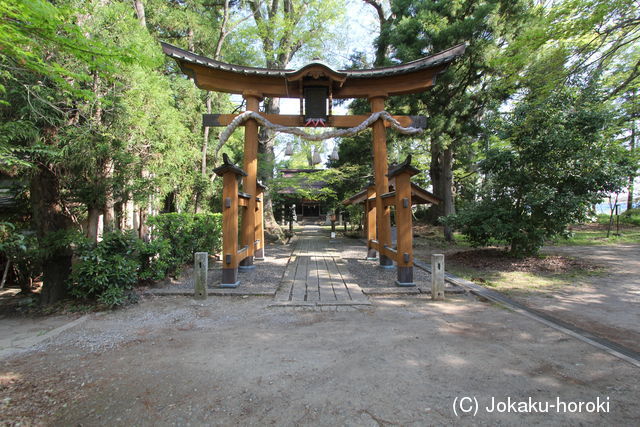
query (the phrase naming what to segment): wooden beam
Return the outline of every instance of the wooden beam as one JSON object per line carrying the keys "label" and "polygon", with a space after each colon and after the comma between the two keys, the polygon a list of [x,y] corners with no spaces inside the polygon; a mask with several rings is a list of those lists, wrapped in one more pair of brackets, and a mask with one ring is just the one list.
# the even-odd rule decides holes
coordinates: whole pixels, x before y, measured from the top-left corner
{"label": "wooden beam", "polygon": [[[280,76],[270,76],[240,73],[229,70],[215,69],[176,58],[182,72],[192,78],[198,88],[206,90],[227,93],[242,94],[249,90],[259,93],[266,97],[291,98],[300,98],[300,89],[295,83],[289,84]],[[375,94],[380,95],[376,90],[384,90],[384,96],[391,96],[422,92],[434,85],[436,80],[436,76],[447,69],[448,64],[444,63],[427,69],[419,69],[399,75],[393,74],[371,78],[348,78],[344,85],[333,88],[333,98],[366,98]]]}
{"label": "wooden beam", "polygon": [[[396,204],[395,197],[387,197],[388,198],[383,198],[383,204],[385,208],[388,207],[397,205]],[[395,192],[392,194],[395,196]]]}
{"label": "wooden beam", "polygon": [[[257,173],[258,151],[258,123],[254,120],[250,119],[245,124],[244,159],[243,164],[243,168],[247,174],[243,180],[243,191],[252,195],[256,195],[257,191]],[[256,198],[252,197],[248,200],[246,212],[244,212],[242,224],[242,244],[247,246],[247,255],[240,264],[244,267],[252,267],[255,250],[254,243],[256,239]],[[246,99],[247,110],[257,112],[259,111],[259,107],[260,97],[255,94],[245,92],[244,98]]]}
{"label": "wooden beam", "polygon": [[[382,120],[378,120],[372,125],[373,133],[373,149],[374,171],[376,198],[376,217],[377,239],[381,248],[391,245],[391,236],[390,209],[384,205],[384,201],[380,196],[389,191],[387,172],[388,172],[388,161],[387,150],[386,131]],[[370,98],[371,108],[373,112],[383,111],[385,107],[385,98],[381,97]],[[393,265],[392,259],[386,256],[384,252],[379,250],[380,256],[380,265],[384,267],[388,267]]]}
{"label": "wooden beam", "polygon": [[256,203],[255,220],[255,235],[257,244],[255,250],[254,259],[264,260],[264,217],[263,196],[264,188],[258,184],[257,191]]}
{"label": "wooden beam", "polygon": [[223,175],[223,204],[222,208],[223,212],[223,268],[228,269],[237,269],[238,265],[237,255],[238,244],[237,240],[238,230],[238,205],[237,201],[238,193],[237,177],[234,173],[228,172]]}
{"label": "wooden beam", "polygon": [[[397,248],[399,255],[396,260],[399,267],[413,267],[413,241],[412,218],[411,189],[410,173],[402,173],[396,177],[396,190],[394,196],[395,211],[397,226]],[[404,254],[408,254],[405,258]]]}
{"label": "wooden beam", "polygon": [[386,257],[397,262],[398,256],[398,255],[397,251],[392,248],[388,246],[383,246],[385,247],[380,248],[379,252]]}
{"label": "wooden beam", "polygon": [[[375,186],[371,185],[366,188],[366,197],[374,200],[371,202],[368,200],[365,201],[365,219],[366,237],[368,242],[370,242],[376,238],[376,219]],[[376,249],[369,245],[368,244],[368,249],[367,258],[372,259],[377,258]]]}
{"label": "wooden beam", "polygon": [[[348,128],[357,126],[367,119],[370,115],[334,116],[329,116],[327,127],[344,128]],[[303,117],[299,115],[290,115],[262,114],[264,118],[272,123],[283,126],[294,127],[304,127]],[[208,127],[228,126],[239,114],[203,114],[203,126]],[[399,122],[402,127],[414,127],[423,129],[426,128],[426,116],[393,116],[393,118]],[[390,122],[384,121],[385,127],[391,127]]]}

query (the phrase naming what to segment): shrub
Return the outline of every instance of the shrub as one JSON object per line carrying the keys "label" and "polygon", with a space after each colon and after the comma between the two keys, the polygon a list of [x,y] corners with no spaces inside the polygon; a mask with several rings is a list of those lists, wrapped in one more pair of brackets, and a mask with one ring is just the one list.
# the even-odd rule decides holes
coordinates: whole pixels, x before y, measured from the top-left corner
{"label": "shrub", "polygon": [[640,226],[640,208],[635,208],[627,210],[620,215],[620,218],[621,222],[638,226]]}
{"label": "shrub", "polygon": [[192,261],[194,252],[203,252],[216,253],[221,250],[222,236],[222,215],[207,213],[200,214],[182,213],[168,213],[155,216],[149,218],[148,223],[152,228],[152,234],[154,239],[163,241],[162,246],[167,245],[168,253],[164,255],[164,260],[167,264],[167,272],[174,272],[182,265]]}
{"label": "shrub", "polygon": [[519,104],[514,111],[497,130],[502,139],[500,148],[489,151],[479,166],[485,177],[479,200],[467,204],[458,214],[446,217],[445,223],[460,230],[474,246],[484,246],[498,240],[509,244],[512,255],[529,255],[537,252],[546,239],[565,234],[567,225],[582,221],[587,217],[590,207],[608,193],[620,188],[624,183],[628,161],[627,153],[616,140],[610,138],[607,127],[610,122],[610,114],[595,100],[564,87],[541,102],[524,102]]}
{"label": "shrub", "polygon": [[70,282],[71,294],[78,298],[96,298],[101,302],[111,307],[121,305],[126,302],[126,291],[138,282],[138,271],[140,264],[136,251],[138,239],[132,233],[116,231],[104,234],[103,240],[96,245],[87,241],[80,244],[76,252],[79,260],[73,267]]}
{"label": "shrub", "polygon": [[13,279],[14,283],[18,284],[23,292],[30,292],[32,282],[41,272],[40,253],[37,240],[34,234],[30,234],[16,228],[14,224],[7,222],[0,222],[0,257],[2,261],[11,263],[10,273],[8,275],[8,280]]}
{"label": "shrub", "polygon": [[163,238],[158,238],[147,243],[140,239],[136,239],[136,250],[138,254],[139,264],[138,277],[140,281],[153,281],[163,279],[169,272],[172,265],[171,246],[169,241]]}

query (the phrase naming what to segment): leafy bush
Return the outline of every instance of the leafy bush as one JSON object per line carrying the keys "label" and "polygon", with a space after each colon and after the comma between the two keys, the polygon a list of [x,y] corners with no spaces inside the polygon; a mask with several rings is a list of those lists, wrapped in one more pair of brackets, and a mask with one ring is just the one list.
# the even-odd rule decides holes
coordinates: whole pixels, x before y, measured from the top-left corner
{"label": "leafy bush", "polygon": [[203,252],[216,253],[221,250],[222,236],[222,215],[218,213],[214,214],[208,213],[199,214],[183,213],[168,213],[155,216],[149,218],[148,223],[152,228],[152,234],[156,240],[162,241],[158,245],[162,246],[163,250],[168,249],[168,253],[161,254],[160,259],[165,258],[162,262],[166,262],[167,272],[173,272],[184,264],[192,261],[194,252]]}
{"label": "leafy bush", "polygon": [[171,248],[170,242],[163,238],[158,238],[147,243],[140,239],[136,239],[136,249],[140,265],[138,272],[138,277],[140,281],[153,281],[163,279],[169,272],[172,265]]}
{"label": "leafy bush", "polygon": [[629,224],[639,226],[640,226],[640,208],[633,208],[635,209],[631,209],[627,210],[620,215],[620,219],[622,223]]}
{"label": "leafy bush", "polygon": [[101,302],[111,307],[121,305],[126,302],[125,292],[138,282],[138,271],[140,263],[136,253],[136,248],[138,248],[137,239],[132,233],[116,231],[104,234],[103,240],[96,245],[87,241],[80,244],[76,252],[79,260],[73,267],[70,279],[71,295],[80,298],[96,298]]}
{"label": "leafy bush", "polygon": [[469,204],[456,215],[447,217],[444,222],[462,231],[473,245],[487,245],[496,240],[509,244],[513,255],[528,255],[537,252],[547,238],[563,235],[568,224],[584,221],[593,203],[600,201],[605,194],[620,188],[626,175],[627,152],[607,133],[610,115],[596,99],[580,96],[565,87],[541,102],[522,102],[498,129],[504,148],[488,152],[480,167],[486,178],[479,200]]}
{"label": "leafy bush", "polygon": [[11,262],[11,268],[8,277],[13,278],[14,282],[19,285],[22,291],[27,292],[31,291],[31,283],[41,272],[41,255],[35,235],[24,232],[20,230],[13,224],[9,222],[0,222],[0,258],[5,262]]}

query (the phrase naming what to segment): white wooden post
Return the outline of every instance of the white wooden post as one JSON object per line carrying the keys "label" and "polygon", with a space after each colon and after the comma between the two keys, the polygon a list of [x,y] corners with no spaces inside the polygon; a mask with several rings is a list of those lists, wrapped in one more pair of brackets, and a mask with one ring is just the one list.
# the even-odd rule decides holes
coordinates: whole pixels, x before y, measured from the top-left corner
{"label": "white wooden post", "polygon": [[444,254],[432,254],[431,259],[431,269],[432,287],[431,291],[433,300],[445,300],[444,287],[444,274],[445,270],[444,265]]}
{"label": "white wooden post", "polygon": [[196,252],[194,256],[194,297],[197,299],[206,299],[207,295],[208,253],[206,252]]}

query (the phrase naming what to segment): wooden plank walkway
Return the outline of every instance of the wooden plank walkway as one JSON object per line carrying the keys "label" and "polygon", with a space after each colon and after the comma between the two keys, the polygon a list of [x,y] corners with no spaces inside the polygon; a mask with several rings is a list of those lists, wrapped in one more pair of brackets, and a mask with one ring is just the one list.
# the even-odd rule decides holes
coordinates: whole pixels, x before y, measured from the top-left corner
{"label": "wooden plank walkway", "polygon": [[272,305],[281,306],[362,306],[371,305],[367,297],[348,272],[346,265],[339,255],[330,245],[328,237],[321,233],[318,227],[306,226],[299,238],[297,245],[290,260]]}

